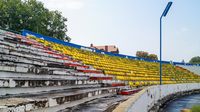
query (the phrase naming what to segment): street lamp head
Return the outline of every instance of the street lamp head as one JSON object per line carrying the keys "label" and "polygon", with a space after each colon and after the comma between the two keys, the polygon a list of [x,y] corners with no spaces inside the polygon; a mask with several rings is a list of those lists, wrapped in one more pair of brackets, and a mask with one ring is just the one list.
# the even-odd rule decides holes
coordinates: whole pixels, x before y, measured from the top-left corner
{"label": "street lamp head", "polygon": [[173,2],[168,2],[168,3],[162,15],[163,16],[165,17],[167,14]]}

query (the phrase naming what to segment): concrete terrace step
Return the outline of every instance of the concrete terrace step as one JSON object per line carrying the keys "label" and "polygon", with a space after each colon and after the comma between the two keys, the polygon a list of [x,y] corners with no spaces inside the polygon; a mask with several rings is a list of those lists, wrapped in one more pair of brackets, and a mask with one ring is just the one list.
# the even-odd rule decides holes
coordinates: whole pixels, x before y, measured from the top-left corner
{"label": "concrete terrace step", "polygon": [[[86,71],[93,73],[97,72],[101,72],[100,71],[88,69],[89,67],[90,66],[84,67],[87,65],[82,65],[84,64],[76,62],[69,60],[64,60],[55,58],[45,57],[45,55],[38,56],[35,54],[31,54],[31,52],[23,53],[25,52],[18,51],[13,50],[7,49],[6,51],[6,48],[0,48],[0,60],[3,61],[13,62],[23,64],[28,64],[34,66],[34,65],[41,66],[46,67],[44,66],[54,67],[56,66],[60,68],[68,68],[81,67],[85,68],[81,71],[78,72],[82,72],[84,73]],[[36,53],[39,54],[41,53]]]}
{"label": "concrete terrace step", "polygon": [[6,88],[0,88],[0,96],[1,98],[6,97],[12,97],[17,95],[21,95],[22,96],[24,94],[33,93],[37,94],[35,93],[47,92],[61,90],[71,89],[75,89],[82,88],[82,89],[87,88],[85,89],[90,88],[94,88],[101,87],[101,85],[99,84],[83,84],[79,85],[71,85],[61,86],[57,86],[41,87],[25,87],[21,88],[23,87]]}
{"label": "concrete terrace step", "polygon": [[[20,55],[20,53],[24,54],[27,58],[29,56],[26,54],[30,54],[36,56],[37,59],[39,59],[39,57],[45,57],[49,60],[52,60],[57,62],[62,61],[60,62],[65,61],[70,62],[68,61],[77,62],[70,57],[59,53],[56,53],[58,52],[51,49],[44,49],[47,48],[43,46],[42,50],[41,48],[36,48],[32,46],[22,45],[20,44],[22,43],[11,43],[3,41],[0,41],[0,43],[3,45],[0,45],[0,49],[5,49],[0,51],[2,52],[0,53],[8,53],[18,55]],[[66,58],[61,58],[61,57],[65,57]]]}
{"label": "concrete terrace step", "polygon": [[[57,59],[52,57],[48,57],[44,55],[39,56],[35,54],[32,53],[32,54],[29,52],[26,53],[26,52],[17,51],[17,48],[16,48],[12,50],[4,48],[0,48],[0,53],[4,55],[13,55],[9,57],[19,57],[18,61],[20,62],[21,60],[19,59],[23,59],[26,58],[27,60],[38,61],[42,63],[49,62],[64,63],[74,63],[74,62],[67,60]],[[13,61],[17,61],[17,59],[13,59]],[[44,66],[46,65],[41,64]]]}
{"label": "concrete terrace step", "polygon": [[[69,56],[68,56],[61,54],[56,51],[51,49],[52,48],[45,47],[43,44],[39,43],[36,41],[32,39],[23,38],[25,37],[19,39],[16,35],[13,35],[11,36],[7,34],[4,35],[2,34],[0,35],[1,41],[0,41],[3,45],[16,48],[17,45],[17,50],[22,50],[20,51],[28,52],[26,51],[30,49],[28,49],[26,48],[30,48],[34,46],[34,47],[36,47],[30,50],[32,50],[32,51],[33,52],[29,51],[30,53],[35,52],[35,55],[38,56],[36,55],[41,55],[42,53],[42,56],[48,56],[50,55],[55,57],[60,58],[60,56],[63,56],[67,58],[61,58],[64,59],[73,59]],[[24,42],[33,43],[31,44],[24,44],[23,46],[23,42]],[[37,49],[34,49],[37,48],[41,49],[39,51],[35,51],[37,52],[33,51]],[[42,52],[40,54],[40,51],[44,51]],[[75,61],[77,60],[73,60],[71,61]],[[22,46],[24,47],[21,47]]]}
{"label": "concrete terrace step", "polygon": [[64,86],[73,84],[77,85],[86,84],[96,84],[100,83],[98,81],[94,81],[88,80],[89,78],[89,76],[85,75],[52,75],[40,74],[24,73],[6,72],[0,71],[0,88],[2,87],[6,88],[5,87],[13,88],[11,87],[37,87],[60,86]]}
{"label": "concrete terrace step", "polygon": [[56,112],[64,109],[73,107],[78,105],[83,104],[87,102],[92,100],[101,98],[106,97],[112,96],[114,94],[110,93],[106,93],[106,94],[97,95],[95,96],[84,98],[79,100],[73,101],[69,103],[66,103],[52,107],[46,108],[42,108],[31,111],[29,112]]}
{"label": "concrete terrace step", "polygon": [[88,78],[88,76],[84,75],[69,75],[71,74],[67,75],[56,75],[40,74],[28,73],[24,73],[8,72],[0,71],[0,78],[34,78],[38,79],[42,78],[40,79],[46,79],[44,78],[49,79],[58,79],[73,80],[87,80]]}
{"label": "concrete terrace step", "polygon": [[111,112],[115,106],[124,101],[128,99],[130,96],[113,95],[112,95],[111,96],[105,97],[100,98],[89,101],[83,104],[80,104],[80,105],[69,108],[67,108],[63,110],[57,111],[60,112]]}
{"label": "concrete terrace step", "polygon": [[3,78],[5,79],[0,79],[0,88],[4,87],[5,89],[5,87],[9,88],[18,87],[40,87],[57,86],[65,86],[73,84],[75,85],[88,84],[98,84],[98,81],[82,80],[78,80],[62,79],[40,79],[20,78],[14,79],[10,78]]}
{"label": "concrete terrace step", "polygon": [[86,75],[90,73],[88,73],[78,72],[76,69],[63,66],[62,64],[56,63],[48,63],[46,67],[42,67],[37,65],[25,63],[13,62],[6,60],[7,61],[3,60],[5,61],[0,61],[0,71],[16,72],[23,73],[28,73],[41,74],[58,75],[68,75],[73,74],[75,75],[77,73],[86,74]]}
{"label": "concrete terrace step", "polygon": [[[99,95],[107,94],[112,93],[110,94],[115,94],[117,90],[117,88],[111,87],[107,88],[103,88],[85,89],[75,89],[65,90],[55,91],[51,93],[50,92],[46,93],[32,94],[23,94],[23,95],[10,98],[8,98],[0,99],[1,104],[0,106],[0,110],[5,111],[18,111],[20,108],[20,112],[28,111],[37,109],[46,108],[57,106],[65,103],[69,103],[73,101],[80,100],[84,98],[88,98]],[[14,104],[13,102],[14,100]]]}

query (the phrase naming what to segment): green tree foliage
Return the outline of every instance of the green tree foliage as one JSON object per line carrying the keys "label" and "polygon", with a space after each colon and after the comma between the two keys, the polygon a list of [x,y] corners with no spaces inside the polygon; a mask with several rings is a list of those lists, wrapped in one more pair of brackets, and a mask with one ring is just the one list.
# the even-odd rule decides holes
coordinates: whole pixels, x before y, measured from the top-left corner
{"label": "green tree foliage", "polygon": [[200,56],[195,56],[197,57],[193,57],[189,62],[189,63],[194,64],[200,64]]}
{"label": "green tree foliage", "polygon": [[148,58],[148,52],[142,51],[137,51],[136,54],[137,57],[144,58]]}
{"label": "green tree foliage", "polygon": [[200,112],[200,105],[196,105],[192,106],[192,107],[191,111],[192,110],[191,112]]}
{"label": "green tree foliage", "polygon": [[148,57],[149,59],[154,60],[158,60],[158,58],[156,54],[149,54]]}
{"label": "green tree foliage", "polygon": [[148,52],[142,51],[137,51],[136,54],[137,57],[149,59],[154,60],[158,60],[158,58],[156,54],[149,54]]}
{"label": "green tree foliage", "polygon": [[55,11],[51,11],[44,7],[43,3],[35,0],[0,0],[0,27],[3,28],[13,30],[19,32],[23,29],[26,29],[49,36],[57,38],[62,40],[69,41],[70,41],[70,38],[66,35],[67,29],[67,25],[65,24],[67,20],[66,18],[61,15],[61,12]]}

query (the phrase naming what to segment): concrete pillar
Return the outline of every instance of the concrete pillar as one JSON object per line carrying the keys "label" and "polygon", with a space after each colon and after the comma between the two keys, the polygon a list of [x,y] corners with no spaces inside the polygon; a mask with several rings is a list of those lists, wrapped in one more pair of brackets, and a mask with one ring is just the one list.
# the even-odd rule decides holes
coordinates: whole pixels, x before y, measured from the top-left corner
{"label": "concrete pillar", "polygon": [[99,90],[99,94],[103,93],[101,92],[103,91]]}
{"label": "concrete pillar", "polygon": [[80,80],[79,79],[78,84],[82,84],[82,81]]}
{"label": "concrete pillar", "polygon": [[0,83],[0,87],[3,87],[3,82],[5,82],[1,80]]}
{"label": "concrete pillar", "polygon": [[48,100],[49,106],[50,107],[58,105],[56,99],[49,98],[51,99]]}
{"label": "concrete pillar", "polygon": [[4,81],[3,84],[4,87],[9,87],[9,82],[8,81]]}
{"label": "concrete pillar", "polygon": [[92,93],[88,93],[88,97],[92,97]]}
{"label": "concrete pillar", "polygon": [[87,81],[84,81],[84,84],[87,84]]}
{"label": "concrete pillar", "polygon": [[25,106],[21,105],[23,106],[19,106],[15,108],[15,112],[23,112],[25,110]]}
{"label": "concrete pillar", "polygon": [[58,82],[58,86],[61,86],[61,82]]}
{"label": "concrete pillar", "polygon": [[29,82],[27,81],[25,81],[24,87],[28,87],[29,86]]}
{"label": "concrete pillar", "polygon": [[98,95],[98,91],[95,91],[95,95]]}
{"label": "concrete pillar", "polygon": [[31,111],[29,110],[33,109],[33,104],[26,104],[25,107],[25,111]]}
{"label": "concrete pillar", "polygon": [[46,86],[48,86],[50,82],[48,81],[45,82]]}

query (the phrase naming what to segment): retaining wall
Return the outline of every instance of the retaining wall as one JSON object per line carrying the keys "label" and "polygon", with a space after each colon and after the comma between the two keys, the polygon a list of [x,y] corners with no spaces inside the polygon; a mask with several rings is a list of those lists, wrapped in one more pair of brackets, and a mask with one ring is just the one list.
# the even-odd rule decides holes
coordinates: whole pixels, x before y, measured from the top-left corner
{"label": "retaining wall", "polygon": [[161,85],[161,86],[159,85],[148,87],[144,89],[130,98],[126,101],[122,103],[118,106],[117,107],[113,112],[147,112],[156,104],[162,99],[167,96],[173,94],[180,92],[184,92],[187,91],[200,89],[200,83],[189,83],[187,84],[179,84]]}

